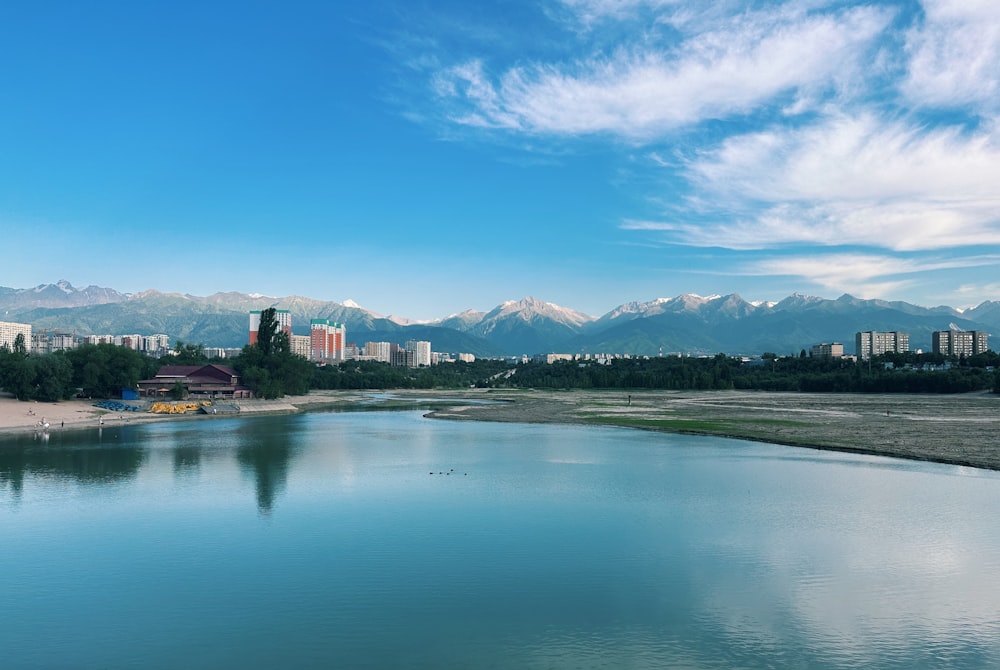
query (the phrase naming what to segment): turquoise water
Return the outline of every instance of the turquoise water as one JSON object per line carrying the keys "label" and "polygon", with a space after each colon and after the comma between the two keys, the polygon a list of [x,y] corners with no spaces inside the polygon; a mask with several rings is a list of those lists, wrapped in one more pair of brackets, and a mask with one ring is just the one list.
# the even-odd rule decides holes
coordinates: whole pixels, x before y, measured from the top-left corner
{"label": "turquoise water", "polygon": [[800,668],[1000,668],[1000,475],[972,469],[716,439],[598,428],[434,421],[410,411],[318,414],[119,426],[0,441],[0,666],[7,668]]}

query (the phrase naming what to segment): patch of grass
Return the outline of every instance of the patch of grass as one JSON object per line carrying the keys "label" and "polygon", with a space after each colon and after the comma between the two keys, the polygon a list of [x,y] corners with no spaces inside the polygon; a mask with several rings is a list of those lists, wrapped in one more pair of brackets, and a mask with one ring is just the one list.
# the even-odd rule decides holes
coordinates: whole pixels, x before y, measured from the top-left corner
{"label": "patch of grass", "polygon": [[812,425],[805,422],[777,419],[677,419],[651,419],[630,417],[598,416],[586,417],[586,421],[605,425],[675,431],[680,432],[735,433],[745,433],[751,431],[755,428],[776,427],[802,427]]}

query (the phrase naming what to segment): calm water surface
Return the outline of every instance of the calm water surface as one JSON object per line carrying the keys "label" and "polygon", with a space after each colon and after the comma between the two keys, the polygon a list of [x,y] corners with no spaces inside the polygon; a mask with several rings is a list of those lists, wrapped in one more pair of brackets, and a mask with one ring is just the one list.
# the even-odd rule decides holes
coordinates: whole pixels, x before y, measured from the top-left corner
{"label": "calm water surface", "polygon": [[994,472],[716,439],[598,428],[433,421],[412,412],[366,412],[130,425],[0,441],[0,662],[3,668],[664,668],[1000,668],[1000,477]]}

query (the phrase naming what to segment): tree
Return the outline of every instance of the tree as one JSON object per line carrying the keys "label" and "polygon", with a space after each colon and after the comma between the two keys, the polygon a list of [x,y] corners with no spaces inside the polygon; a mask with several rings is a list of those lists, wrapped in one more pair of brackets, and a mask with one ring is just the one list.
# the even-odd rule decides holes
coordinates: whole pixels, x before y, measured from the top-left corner
{"label": "tree", "polygon": [[186,389],[183,383],[179,380],[174,383],[169,392],[171,398],[175,400],[180,400],[184,399],[186,393]]}
{"label": "tree", "polygon": [[27,356],[27,350],[26,341],[25,337],[23,333],[18,333],[14,339],[13,348],[13,353],[19,355],[23,356]]}
{"label": "tree", "polygon": [[61,351],[36,357],[34,361],[35,382],[33,392],[33,399],[48,402],[52,402],[72,397],[73,368],[66,356]]}
{"label": "tree", "polygon": [[261,311],[256,345],[244,347],[243,352],[234,362],[234,366],[240,374],[244,383],[252,389],[256,395],[269,399],[282,397],[287,394],[304,394],[308,392],[313,380],[314,366],[304,358],[291,354],[289,335],[279,328],[276,309],[272,307]]}
{"label": "tree", "polygon": [[273,307],[262,310],[258,329],[257,346],[265,357],[277,353],[279,346],[279,333],[284,336],[287,343],[287,337],[278,325],[276,308]]}
{"label": "tree", "polygon": [[82,345],[65,353],[73,366],[73,382],[88,396],[108,398],[118,396],[123,388],[134,388],[143,375],[149,372],[149,360],[140,353],[130,349],[110,344]]}
{"label": "tree", "polygon": [[176,365],[202,365],[207,363],[207,359],[202,345],[185,343],[179,339],[174,346],[174,354],[171,360],[171,364]]}

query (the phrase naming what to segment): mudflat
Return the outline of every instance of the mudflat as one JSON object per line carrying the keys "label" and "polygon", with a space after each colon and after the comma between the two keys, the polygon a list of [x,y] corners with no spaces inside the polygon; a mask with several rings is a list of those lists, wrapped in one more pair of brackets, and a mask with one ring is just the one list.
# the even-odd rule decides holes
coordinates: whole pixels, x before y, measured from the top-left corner
{"label": "mudflat", "polygon": [[827,394],[725,391],[671,392],[667,391],[631,392],[613,391],[497,391],[486,394],[500,403],[444,407],[430,414],[438,418],[497,421],[596,424],[695,434],[715,435],[822,449],[875,454],[1000,470],[1000,395],[985,393],[945,395],[889,394]]}

